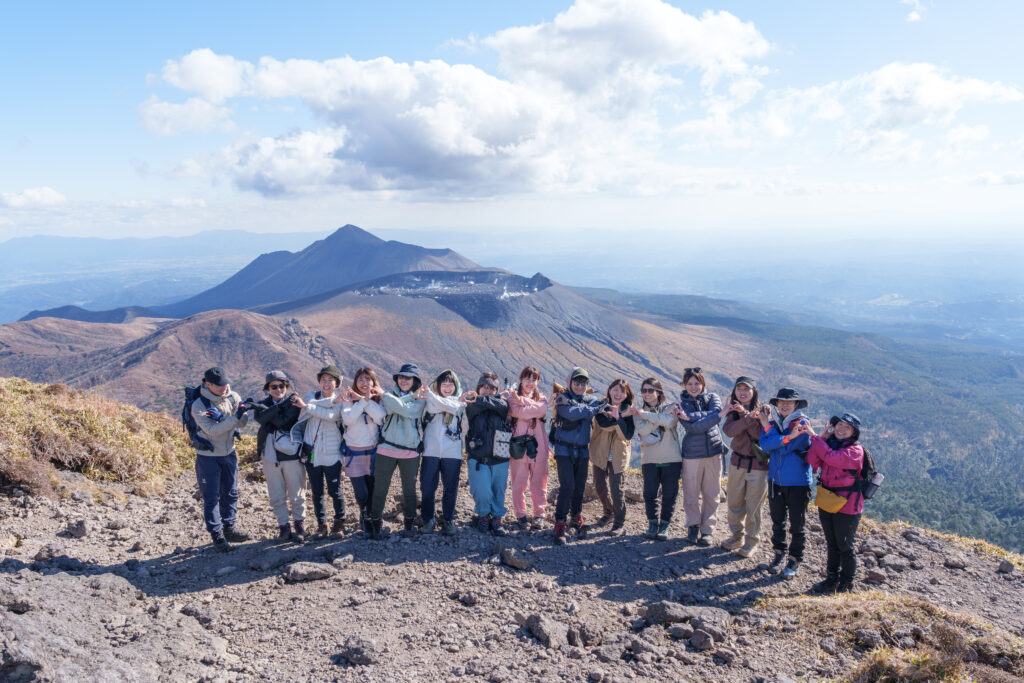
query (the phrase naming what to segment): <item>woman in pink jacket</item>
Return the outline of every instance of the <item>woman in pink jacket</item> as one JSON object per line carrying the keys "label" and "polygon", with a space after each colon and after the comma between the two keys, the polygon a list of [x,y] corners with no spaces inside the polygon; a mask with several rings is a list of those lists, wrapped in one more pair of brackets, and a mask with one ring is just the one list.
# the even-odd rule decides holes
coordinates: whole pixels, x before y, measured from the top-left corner
{"label": "woman in pink jacket", "polygon": [[544,528],[544,515],[546,502],[550,452],[546,424],[546,417],[551,401],[537,388],[541,377],[538,370],[530,365],[522,370],[516,390],[508,395],[509,416],[513,425],[513,436],[532,435],[536,442],[536,448],[532,450],[528,447],[527,456],[510,461],[510,474],[513,506],[519,529],[524,531],[531,527],[525,503],[525,493],[528,486],[533,510],[532,529]]}
{"label": "woman in pink jacket", "polygon": [[[821,486],[847,500],[840,510],[831,514],[819,506],[819,515],[827,546],[826,578],[812,587],[812,591],[819,593],[847,592],[852,590],[856,567],[856,556],[854,550],[855,536],[863,508],[862,482],[860,476],[864,459],[864,448],[857,443],[860,435],[860,420],[852,413],[845,413],[840,417],[832,417],[819,436],[811,434],[811,443],[806,460],[813,470],[818,471]],[[800,429],[810,432],[806,426]]]}

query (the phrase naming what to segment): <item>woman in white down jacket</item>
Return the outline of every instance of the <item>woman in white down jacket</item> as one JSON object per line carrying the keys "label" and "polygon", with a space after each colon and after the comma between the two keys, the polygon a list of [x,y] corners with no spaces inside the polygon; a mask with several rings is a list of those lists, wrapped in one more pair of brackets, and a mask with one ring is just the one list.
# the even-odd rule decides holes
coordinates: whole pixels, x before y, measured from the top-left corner
{"label": "woman in white down jacket", "polygon": [[344,501],[341,489],[342,466],[340,449],[342,437],[340,396],[338,392],[342,379],[340,370],[332,364],[320,369],[317,378],[320,390],[308,392],[304,400],[296,398],[295,403],[303,410],[293,431],[302,430],[302,441],[305,445],[302,459],[304,463],[313,496],[314,511],[317,521],[317,534],[324,536],[328,534],[326,507],[324,503],[325,483],[327,495],[332,499],[334,516],[330,534],[344,534]]}
{"label": "woman in white down jacket", "polygon": [[453,535],[456,531],[454,524],[456,498],[463,457],[463,417],[466,404],[460,399],[461,387],[459,379],[453,370],[444,370],[430,386],[421,388],[419,395],[425,399],[423,449],[420,474],[422,532],[430,532],[436,527],[435,508],[436,494],[439,482],[443,483],[441,532],[446,535]]}
{"label": "woman in white down jacket", "polygon": [[365,367],[355,371],[352,388],[342,394],[342,419],[344,426],[344,435],[342,443],[342,456],[345,474],[350,480],[356,501],[360,509],[360,528],[368,533],[367,521],[370,514],[371,499],[374,486],[374,464],[379,435],[379,429],[386,415],[386,411],[380,404],[383,389],[376,374],[371,368]]}

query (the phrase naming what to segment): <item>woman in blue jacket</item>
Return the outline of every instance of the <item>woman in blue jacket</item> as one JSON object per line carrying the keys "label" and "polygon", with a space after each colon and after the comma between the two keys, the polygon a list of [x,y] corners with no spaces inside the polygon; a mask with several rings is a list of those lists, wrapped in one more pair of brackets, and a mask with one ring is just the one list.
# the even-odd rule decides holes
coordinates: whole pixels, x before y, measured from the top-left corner
{"label": "woman in blue jacket", "polygon": [[565,543],[568,514],[572,515],[572,527],[579,534],[583,532],[582,506],[590,459],[589,448],[593,420],[598,413],[605,412],[616,420],[619,416],[618,407],[609,406],[599,399],[587,394],[590,379],[587,370],[577,367],[572,370],[569,379],[569,388],[556,396],[551,441],[557,467],[559,483],[555,514],[554,543],[560,545]]}
{"label": "woman in blue jacket", "polygon": [[[773,528],[772,543],[775,555],[768,569],[769,573],[777,573],[781,570],[784,578],[791,579],[796,576],[803,554],[805,543],[804,527],[807,507],[811,497],[812,471],[805,458],[810,445],[809,422],[801,410],[809,404],[795,389],[781,388],[769,402],[771,406],[762,406],[757,415],[763,430],[759,440],[759,446],[769,454],[769,505]],[[790,529],[790,543],[786,544],[786,520],[788,516]],[[772,406],[776,415],[772,416]]]}

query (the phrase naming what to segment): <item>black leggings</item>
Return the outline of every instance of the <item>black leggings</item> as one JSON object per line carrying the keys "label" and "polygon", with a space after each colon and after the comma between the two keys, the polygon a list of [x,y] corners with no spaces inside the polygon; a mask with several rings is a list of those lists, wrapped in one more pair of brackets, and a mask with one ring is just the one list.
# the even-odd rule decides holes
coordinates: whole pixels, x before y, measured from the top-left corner
{"label": "black leggings", "polygon": [[569,513],[574,517],[581,514],[585,489],[589,467],[589,458],[585,454],[583,457],[555,456],[559,481],[559,487],[556,502],[555,518],[556,522],[565,522]]}
{"label": "black leggings", "polygon": [[[811,490],[809,486],[781,486],[770,483],[769,505],[773,528],[772,543],[774,550],[778,553],[788,553],[794,560],[801,561],[805,545],[805,532],[806,510],[811,497]],[[786,537],[786,522],[788,516],[791,539],[787,548]]]}
{"label": "black leggings", "polygon": [[662,465],[652,464],[643,464],[641,468],[643,481],[643,495],[647,520],[653,520],[658,519],[658,492],[661,488],[661,521],[671,521],[679,491],[680,477],[682,469],[682,462],[675,462]]}
{"label": "black leggings", "polygon": [[342,465],[340,461],[335,464],[326,466],[314,466],[307,463],[305,467],[308,477],[312,493],[315,516],[319,524],[326,524],[326,511],[324,503],[325,480],[327,493],[333,501],[334,518],[340,520],[344,518],[344,501],[341,489]]}
{"label": "black leggings", "polygon": [[829,578],[838,578],[840,582],[849,583],[853,581],[857,565],[856,556],[854,550],[855,536],[861,516],[860,514],[829,513],[819,508],[819,516],[827,546],[827,555],[826,570]]}
{"label": "black leggings", "polygon": [[352,486],[355,499],[359,508],[367,514],[370,513],[372,502],[372,496],[374,488],[374,475],[362,475],[364,476],[352,477],[350,480]]}

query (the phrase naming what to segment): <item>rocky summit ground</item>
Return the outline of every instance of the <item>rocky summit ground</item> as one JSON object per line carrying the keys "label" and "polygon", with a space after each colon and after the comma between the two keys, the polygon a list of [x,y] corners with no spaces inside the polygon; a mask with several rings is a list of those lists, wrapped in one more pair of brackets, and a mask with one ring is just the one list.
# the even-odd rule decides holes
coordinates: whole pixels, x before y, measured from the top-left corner
{"label": "rocky summit ground", "polygon": [[[137,497],[116,486],[99,486],[75,474],[63,474],[56,501],[12,490],[0,495],[0,679],[19,681],[273,680],[290,681],[355,680],[619,681],[633,679],[705,681],[874,680],[900,666],[927,679],[941,657],[953,657],[968,678],[993,681],[1018,680],[1022,672],[1021,639],[1024,635],[1024,582],[1018,558],[908,527],[865,523],[859,539],[860,580],[855,596],[807,597],[804,593],[820,576],[824,558],[820,528],[811,514],[808,555],[798,577],[788,582],[765,571],[771,553],[765,542],[755,558],[745,559],[717,547],[701,548],[684,543],[680,509],[669,542],[646,541],[638,477],[627,475],[629,507],[626,534],[618,538],[596,529],[562,547],[553,547],[550,530],[511,534],[500,540],[468,528],[472,505],[464,480],[459,492],[459,534],[451,539],[435,533],[375,542],[356,533],[299,544],[278,542],[263,483],[243,480],[239,520],[255,538],[227,553],[214,552],[202,527],[194,477],[174,479],[165,496]],[[593,522],[600,507],[589,497],[584,517]],[[726,535],[723,503],[716,535]]]}

